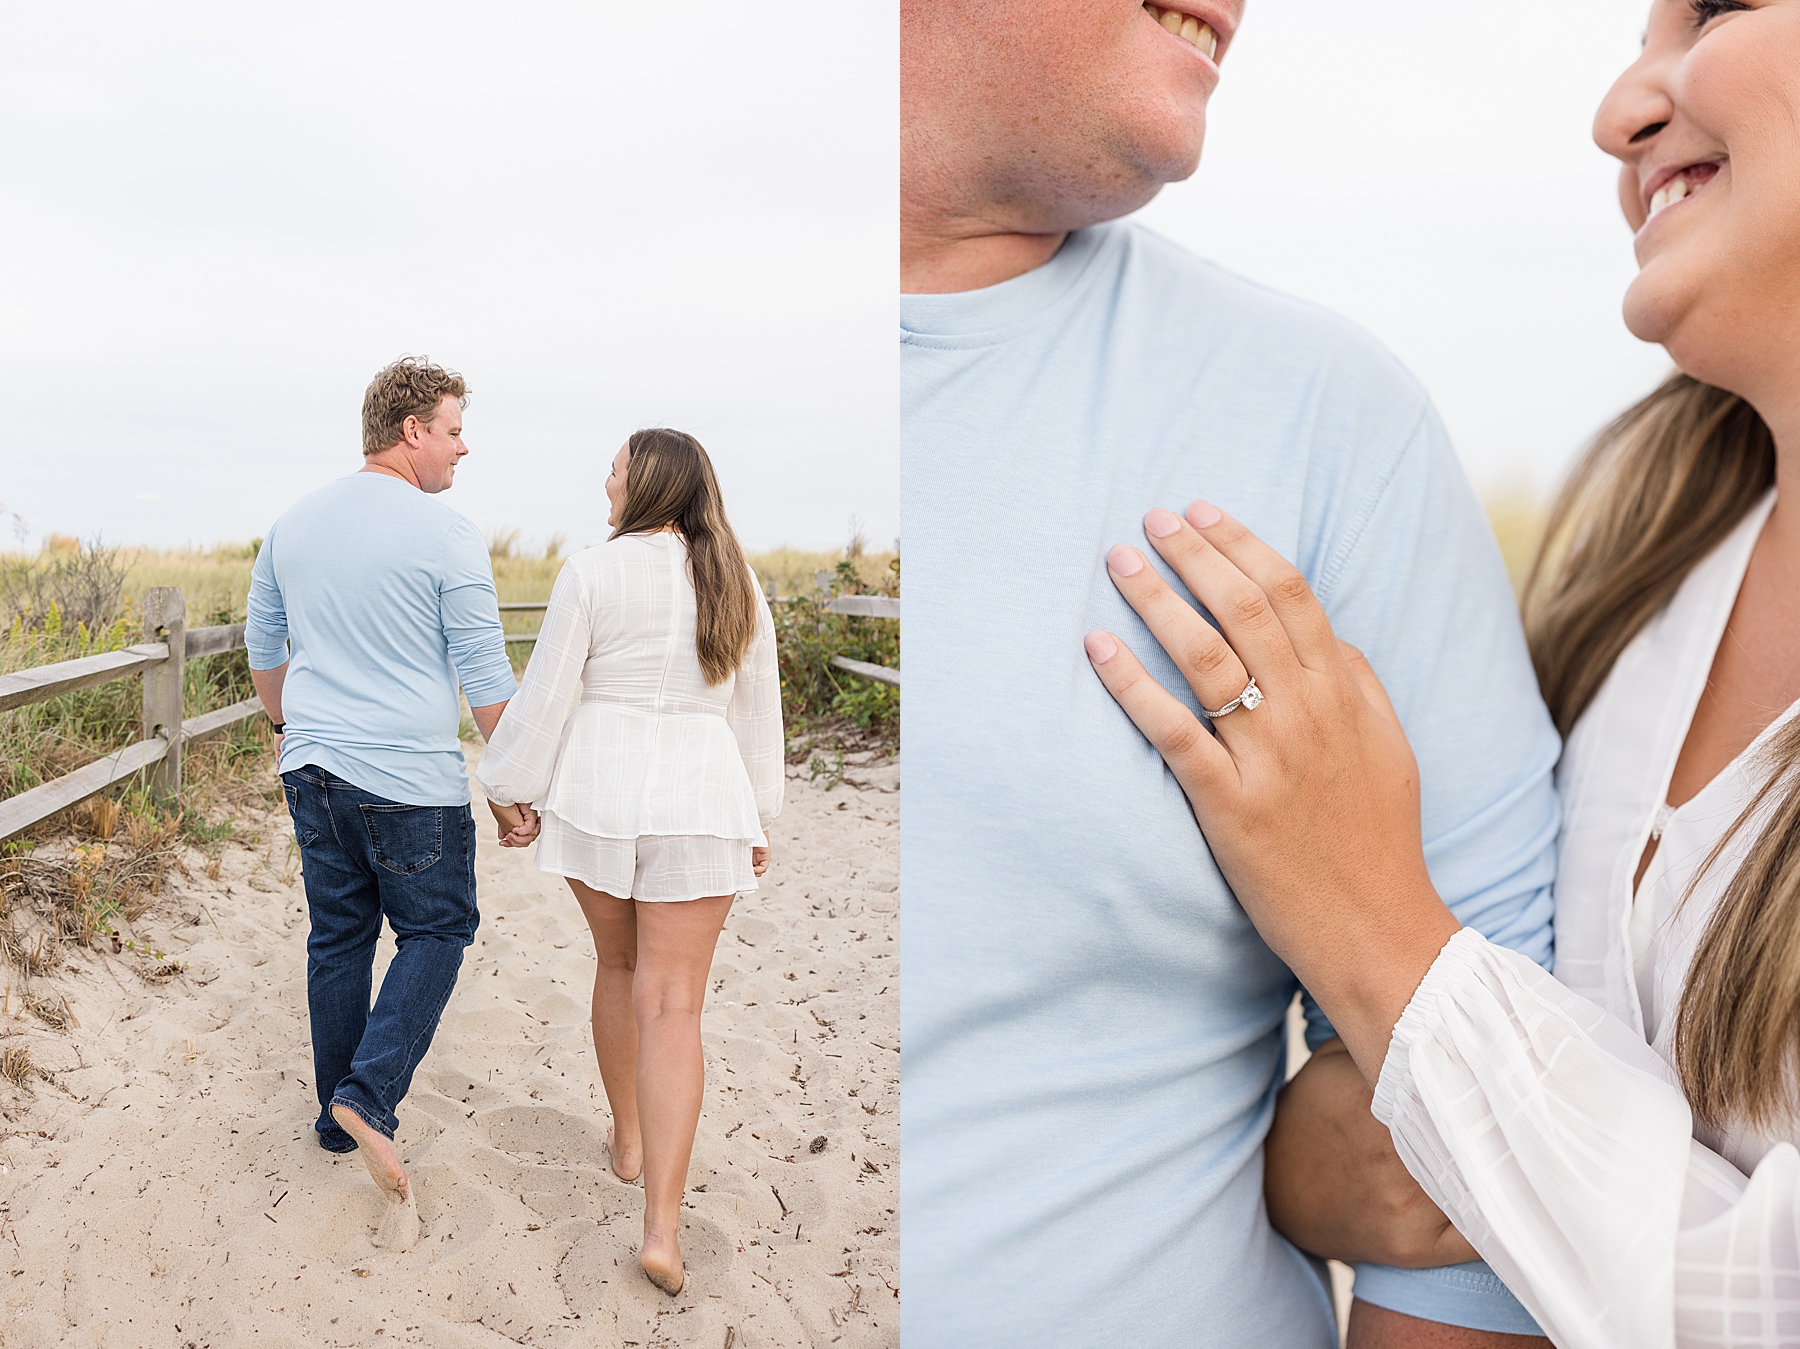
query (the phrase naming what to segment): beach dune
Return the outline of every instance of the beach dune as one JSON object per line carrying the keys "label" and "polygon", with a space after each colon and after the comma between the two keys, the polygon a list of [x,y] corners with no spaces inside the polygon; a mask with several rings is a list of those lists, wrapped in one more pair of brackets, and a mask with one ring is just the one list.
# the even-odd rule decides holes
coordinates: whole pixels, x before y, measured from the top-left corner
{"label": "beach dune", "polygon": [[401,1255],[373,1243],[385,1204],[355,1155],[335,1158],[316,1147],[304,980],[306,915],[285,815],[239,821],[256,847],[227,849],[215,881],[197,863],[127,935],[188,965],[186,974],[156,986],[142,980],[133,952],[78,954],[52,981],[80,1024],[56,1033],[11,1004],[0,1046],[25,1045],[49,1077],[0,1086],[7,1133],[0,1148],[0,1343],[9,1346],[444,1346],[889,1346],[898,1344],[898,767],[851,768],[835,787],[792,775],[764,887],[735,905],[715,958],[704,1035],[708,1078],[681,1234],[689,1281],[676,1299],[653,1289],[634,1263],[643,1195],[611,1174],[603,1145],[607,1123],[587,1019],[594,960],[587,928],[561,880],[536,871],[529,853],[498,849],[478,800],[481,930],[402,1112],[398,1146],[413,1178],[421,1237]]}

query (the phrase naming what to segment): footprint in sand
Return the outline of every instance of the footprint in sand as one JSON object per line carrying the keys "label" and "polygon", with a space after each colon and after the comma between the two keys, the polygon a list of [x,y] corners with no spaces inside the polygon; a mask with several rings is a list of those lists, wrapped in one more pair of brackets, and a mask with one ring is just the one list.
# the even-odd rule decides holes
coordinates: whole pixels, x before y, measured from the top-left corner
{"label": "footprint in sand", "polygon": [[511,1187],[495,1187],[488,1178],[472,1173],[464,1162],[454,1165],[439,1164],[414,1168],[410,1174],[417,1185],[417,1203],[421,1223],[436,1234],[453,1233],[457,1243],[481,1239],[495,1221],[497,1201],[503,1200],[516,1209],[517,1202]]}
{"label": "footprint in sand", "polygon": [[507,1107],[479,1116],[477,1122],[485,1127],[490,1142],[496,1149],[526,1161],[561,1163],[586,1167],[605,1167],[607,1163],[602,1133],[591,1121],[549,1107]]}
{"label": "footprint in sand", "polygon": [[[668,1299],[643,1276],[631,1255],[636,1251],[634,1227],[621,1231],[597,1227],[581,1237],[564,1256],[557,1269],[556,1280],[570,1309],[586,1320],[601,1319],[606,1311],[617,1313],[622,1307],[647,1309],[654,1315],[661,1315]],[[690,1212],[683,1212],[680,1239],[686,1282],[681,1298],[702,1305],[707,1303],[706,1293],[723,1291],[736,1254],[734,1241],[709,1219]],[[689,1343],[695,1328],[688,1328]]]}

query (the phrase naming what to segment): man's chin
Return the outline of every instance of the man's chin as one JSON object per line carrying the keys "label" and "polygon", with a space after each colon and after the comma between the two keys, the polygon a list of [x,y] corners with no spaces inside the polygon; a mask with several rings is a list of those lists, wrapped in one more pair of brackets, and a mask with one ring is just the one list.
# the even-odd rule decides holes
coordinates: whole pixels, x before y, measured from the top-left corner
{"label": "man's chin", "polygon": [[1196,109],[1185,99],[1176,105],[1159,109],[1139,126],[1127,142],[1130,148],[1126,157],[1142,178],[1152,185],[1150,195],[1167,184],[1186,180],[1196,172],[1201,162],[1206,132],[1205,101]]}

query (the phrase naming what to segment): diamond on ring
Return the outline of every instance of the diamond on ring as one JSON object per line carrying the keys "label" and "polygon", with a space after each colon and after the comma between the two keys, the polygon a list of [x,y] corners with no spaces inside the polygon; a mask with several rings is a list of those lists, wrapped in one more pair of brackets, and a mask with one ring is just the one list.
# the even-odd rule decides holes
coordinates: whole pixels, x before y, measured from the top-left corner
{"label": "diamond on ring", "polygon": [[1215,720],[1242,707],[1247,710],[1253,710],[1264,701],[1264,696],[1257,687],[1255,678],[1253,676],[1240,695],[1216,710],[1200,709],[1209,720]]}

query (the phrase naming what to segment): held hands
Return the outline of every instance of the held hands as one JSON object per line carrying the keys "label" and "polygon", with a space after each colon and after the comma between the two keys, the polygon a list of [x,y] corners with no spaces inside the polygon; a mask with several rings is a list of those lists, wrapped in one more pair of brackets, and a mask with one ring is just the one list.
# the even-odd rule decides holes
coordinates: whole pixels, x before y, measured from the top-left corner
{"label": "held hands", "polygon": [[489,801],[489,806],[498,826],[500,847],[528,847],[537,837],[541,829],[541,818],[528,802],[514,805],[502,805]]}
{"label": "held hands", "polygon": [[1149,542],[1225,630],[1221,637],[1131,546],[1115,545],[1107,559],[1111,579],[1180,669],[1203,709],[1222,709],[1245,693],[1254,675],[1258,694],[1207,726],[1187,705],[1157,684],[1122,641],[1100,630],[1087,635],[1086,650],[1102,682],[1163,758],[1186,794],[1217,864],[1269,946],[1292,967],[1335,1023],[1366,1079],[1378,1077],[1392,1029],[1437,953],[1459,925],[1434,892],[1423,858],[1417,765],[1385,692],[1361,654],[1339,641],[1301,573],[1236,521],[1198,500],[1184,519],[1159,508],[1144,518]]}

